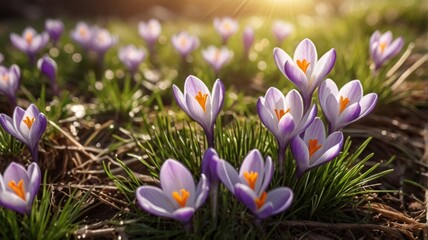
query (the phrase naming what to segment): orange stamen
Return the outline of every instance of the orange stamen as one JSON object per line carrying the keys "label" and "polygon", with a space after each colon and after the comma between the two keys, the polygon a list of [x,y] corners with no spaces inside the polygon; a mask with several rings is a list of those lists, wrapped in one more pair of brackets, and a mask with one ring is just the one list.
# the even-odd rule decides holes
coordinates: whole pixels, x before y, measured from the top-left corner
{"label": "orange stamen", "polygon": [[318,145],[318,140],[316,139],[311,139],[307,142],[309,143],[309,148],[308,146],[309,152],[309,156],[312,157],[312,155],[322,147],[322,144]]}
{"label": "orange stamen", "polygon": [[25,196],[24,183],[22,178],[18,183],[17,185],[15,181],[13,181],[13,180],[8,183],[8,187],[19,197],[25,201],[26,200]]}
{"label": "orange stamen", "polygon": [[261,196],[259,197],[261,198],[256,198],[255,201],[257,208],[257,209],[261,208],[264,204],[266,200],[267,196],[267,193],[265,192],[263,192]]}
{"label": "orange stamen", "polygon": [[31,44],[31,43],[33,39],[33,37],[32,33],[28,32],[27,32],[25,36],[25,41],[26,39],[27,44]]}
{"label": "orange stamen", "polygon": [[198,91],[198,93],[195,97],[195,98],[198,102],[202,108],[205,113],[206,111],[206,102],[208,95],[209,94],[204,94],[202,95],[201,91]]}
{"label": "orange stamen", "polygon": [[383,42],[379,44],[379,47],[382,54],[387,46],[387,43],[385,42]]}
{"label": "orange stamen", "polygon": [[190,194],[187,190],[183,189],[181,189],[179,194],[177,191],[174,191],[172,194],[172,196],[177,203],[178,203],[180,207],[185,207],[188,199],[190,195]]}
{"label": "orange stamen", "polygon": [[3,81],[7,82],[9,79],[9,74],[4,74],[2,77]]}
{"label": "orange stamen", "polygon": [[189,44],[186,43],[188,42],[186,38],[185,37],[181,37],[180,40],[180,45],[181,47],[185,47]]}
{"label": "orange stamen", "polygon": [[254,190],[255,188],[255,184],[257,180],[258,174],[259,173],[255,172],[251,171],[252,172],[244,172],[244,174],[243,174],[245,179],[250,187],[250,188]]}
{"label": "orange stamen", "polygon": [[299,68],[305,73],[306,73],[308,66],[309,68],[310,63],[311,62],[309,62],[305,59],[301,60],[303,61],[297,60],[296,62]]}
{"label": "orange stamen", "polygon": [[341,95],[339,102],[339,109],[341,114],[345,109],[349,103],[350,102],[349,98],[343,98]]}
{"label": "orange stamen", "polygon": [[275,109],[275,113],[278,120],[279,121],[284,115],[290,111],[290,108],[288,108],[285,112],[283,109],[277,110],[279,109]]}
{"label": "orange stamen", "polygon": [[83,27],[82,26],[79,30],[79,34],[83,37],[86,37],[88,33],[86,29]]}
{"label": "orange stamen", "polygon": [[26,117],[23,121],[27,126],[30,130],[32,126],[35,121],[35,118],[31,117],[33,118],[31,118],[27,116]]}

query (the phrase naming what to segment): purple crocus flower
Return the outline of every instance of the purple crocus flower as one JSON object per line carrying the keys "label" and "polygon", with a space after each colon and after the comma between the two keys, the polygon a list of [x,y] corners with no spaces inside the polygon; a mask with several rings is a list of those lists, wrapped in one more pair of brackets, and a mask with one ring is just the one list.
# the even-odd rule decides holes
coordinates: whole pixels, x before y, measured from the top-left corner
{"label": "purple crocus flower", "polygon": [[45,47],[45,46],[49,40],[49,35],[45,32],[38,34],[32,27],[28,27],[23,31],[22,36],[16,35],[18,34],[12,33],[10,36],[11,41],[14,46],[21,51],[27,54],[31,63],[34,63],[36,55],[41,49]]}
{"label": "purple crocus flower", "polygon": [[8,98],[10,103],[15,107],[16,105],[16,93],[18,89],[21,75],[20,73],[20,69],[17,65],[13,64],[9,69],[3,66],[0,66],[0,91],[4,93]]}
{"label": "purple crocus flower", "polygon": [[257,104],[257,109],[260,119],[263,124],[275,137],[278,143],[278,153],[280,172],[282,172],[282,167],[285,150],[291,138],[303,132],[315,118],[317,111],[316,105],[313,105],[310,111],[304,112],[303,105],[303,101],[301,96],[296,90],[292,90],[284,97],[281,91],[274,87],[272,87],[267,90],[265,97],[259,97]]}
{"label": "purple crocus flower", "polygon": [[84,49],[89,50],[91,46],[92,36],[92,29],[93,27],[84,22],[78,22],[76,25],[75,29],[71,32],[71,36],[74,41],[81,45]]}
{"label": "purple crocus flower", "polygon": [[298,45],[294,53],[294,58],[292,59],[286,52],[279,48],[274,48],[274,57],[277,66],[286,77],[295,84],[302,96],[304,101],[305,112],[306,112],[311,104],[313,92],[321,83],[334,66],[336,58],[336,52],[333,48],[326,53],[318,60],[316,48],[312,41],[308,39],[304,39]]}
{"label": "purple crocus flower", "polygon": [[185,80],[184,89],[184,94],[174,83],[173,88],[174,97],[178,105],[194,120],[204,129],[209,147],[214,147],[214,125],[217,117],[223,105],[224,101],[225,88],[221,80],[217,79],[214,84],[212,92],[210,92],[205,84],[197,77],[191,75]]}
{"label": "purple crocus flower", "polygon": [[293,199],[293,194],[292,190],[286,187],[282,187],[266,192],[267,187],[271,181],[273,175],[274,169],[271,158],[267,157],[264,164],[262,154],[256,149],[250,151],[243,161],[238,174],[234,167],[224,160],[219,160],[217,167],[218,176],[221,181],[232,193],[241,202],[249,208],[258,219],[261,220],[273,215],[277,214],[289,208]]}
{"label": "purple crocus flower", "polygon": [[339,90],[333,80],[328,79],[322,83],[318,91],[319,101],[324,114],[329,123],[329,132],[337,131],[369,114],[375,107],[377,100],[377,93],[370,93],[364,96],[363,95],[363,90],[360,80],[355,80],[351,81],[346,84]]}
{"label": "purple crocus flower", "polygon": [[180,32],[179,34],[172,36],[171,40],[174,47],[180,54],[183,58],[185,58],[193,51],[199,46],[199,40],[196,36],[192,36],[190,35],[186,32]]}
{"label": "purple crocus flower", "polygon": [[237,21],[229,17],[226,17],[222,18],[215,18],[213,22],[215,28],[222,38],[223,44],[225,45],[230,37],[238,30],[239,26]]}
{"label": "purple crocus flower", "polygon": [[210,192],[212,208],[212,216],[215,220],[216,217],[217,211],[217,196],[219,180],[217,174],[217,165],[220,159],[217,153],[214,149],[210,147],[204,153],[202,161],[202,172],[207,178],[210,184]]}
{"label": "purple crocus flower", "polygon": [[145,57],[145,55],[144,50],[133,45],[128,45],[119,49],[118,56],[120,60],[126,67],[133,76],[136,73],[138,69],[140,64],[144,61]]}
{"label": "purple crocus flower", "polygon": [[209,46],[206,50],[202,50],[202,54],[205,61],[212,67],[216,74],[218,74],[219,70],[221,69],[223,65],[230,61],[233,56],[233,52],[231,51],[226,47],[217,48],[213,46]]}
{"label": "purple crocus flower", "polygon": [[245,55],[247,55],[251,47],[254,42],[254,32],[253,28],[249,27],[246,27],[244,30],[242,37],[243,42],[244,46],[244,51]]}
{"label": "purple crocus flower", "polygon": [[40,59],[38,60],[37,65],[38,68],[41,72],[43,74],[49,79],[52,89],[52,90],[56,96],[59,96],[59,91],[57,83],[57,65],[55,61],[47,55],[45,55]]}
{"label": "purple crocus flower", "polygon": [[154,47],[161,33],[162,28],[160,22],[156,19],[151,19],[147,22],[140,22],[138,25],[138,30],[140,35],[146,42],[150,53],[154,53]]}
{"label": "purple crocus flower", "polygon": [[25,110],[19,107],[16,107],[13,114],[13,118],[12,118],[0,112],[0,125],[10,134],[20,141],[27,145],[31,153],[33,160],[37,162],[38,160],[38,143],[46,128],[47,120],[44,114],[40,112],[34,104],[32,104]]}
{"label": "purple crocus flower", "polygon": [[34,162],[29,165],[27,170],[20,164],[13,162],[12,161],[6,169],[3,175],[0,174],[0,205],[4,207],[12,210],[22,214],[30,214],[33,202],[33,201],[39,189],[41,182],[41,172],[39,166]]}
{"label": "purple crocus flower", "polygon": [[54,44],[55,45],[57,45],[58,41],[59,41],[64,30],[64,25],[62,21],[58,19],[47,19],[45,23],[45,29],[49,35],[50,38]]}
{"label": "purple crocus flower", "polygon": [[287,22],[279,20],[278,20],[273,23],[272,30],[274,36],[277,42],[277,45],[280,46],[285,39],[292,33],[294,29],[293,25]]}
{"label": "purple crocus flower", "polygon": [[102,61],[104,58],[105,53],[113,46],[117,43],[118,39],[117,40],[117,36],[111,35],[109,31],[108,30],[103,28],[93,27],[92,32],[91,49],[96,52],[99,60]]}
{"label": "purple crocus flower", "polygon": [[303,134],[295,136],[291,141],[290,145],[292,153],[296,160],[297,176],[300,177],[308,170],[329,162],[339,154],[342,148],[344,138],[342,132],[338,131],[334,132],[327,136],[326,135],[326,131],[323,123],[320,118],[317,117],[309,126]]}
{"label": "purple crocus flower", "polygon": [[160,171],[160,180],[161,188],[150,186],[141,186],[136,191],[136,197],[139,204],[145,211],[158,216],[172,218],[180,221],[187,225],[189,225],[194,212],[204,203],[208,195],[209,190],[208,181],[204,174],[201,175],[201,179],[197,187],[189,170],[179,162],[175,160],[169,159],[162,164]]}
{"label": "purple crocus flower", "polygon": [[374,69],[375,73],[385,62],[397,55],[401,50],[403,46],[404,42],[403,38],[399,37],[393,41],[392,32],[388,31],[382,35],[379,31],[375,31],[372,35],[370,39],[370,54],[372,59],[374,63]]}

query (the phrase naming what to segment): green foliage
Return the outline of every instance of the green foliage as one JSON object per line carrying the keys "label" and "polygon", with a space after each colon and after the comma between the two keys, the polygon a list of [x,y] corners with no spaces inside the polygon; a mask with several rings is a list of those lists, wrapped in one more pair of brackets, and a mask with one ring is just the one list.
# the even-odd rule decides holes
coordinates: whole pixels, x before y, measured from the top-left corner
{"label": "green foliage", "polygon": [[3,157],[11,157],[16,158],[22,153],[24,146],[24,144],[17,140],[11,135],[5,131],[1,126],[0,128],[0,155]]}
{"label": "green foliage", "polygon": [[46,184],[46,176],[42,186],[40,199],[35,198],[30,215],[24,215],[24,216],[4,208],[0,208],[0,222],[2,222],[2,228],[0,228],[0,235],[1,239],[22,240],[20,239],[42,240],[46,239],[53,240],[70,238],[72,233],[77,229],[78,223],[78,218],[81,216],[88,194],[84,194],[83,196],[79,196],[77,191],[72,192],[72,194],[66,197],[61,198],[59,202],[59,206],[53,206],[54,201],[51,186]]}

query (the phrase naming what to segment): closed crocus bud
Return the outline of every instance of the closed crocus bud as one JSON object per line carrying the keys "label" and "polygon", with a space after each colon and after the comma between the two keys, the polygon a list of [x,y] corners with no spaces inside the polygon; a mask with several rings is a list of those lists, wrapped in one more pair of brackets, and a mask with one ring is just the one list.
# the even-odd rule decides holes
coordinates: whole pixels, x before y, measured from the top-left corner
{"label": "closed crocus bud", "polygon": [[259,220],[261,220],[284,211],[290,207],[293,200],[293,194],[292,190],[286,187],[280,187],[267,192],[266,190],[271,181],[273,175],[274,169],[271,158],[267,157],[265,163],[261,154],[256,148],[255,150],[250,151],[243,161],[238,173],[232,165],[223,160],[219,160],[217,167],[217,173],[220,180],[238,200],[244,204]]}
{"label": "closed crocus bud", "polygon": [[41,49],[45,47],[45,46],[49,40],[49,35],[45,32],[43,32],[39,34],[31,27],[27,27],[23,32],[21,36],[18,35],[14,33],[11,34],[10,37],[12,44],[18,49],[24,53],[28,56],[31,63],[35,63],[35,59],[36,55]]}
{"label": "closed crocus bud", "polygon": [[297,176],[302,176],[307,171],[330,161],[338,155],[342,149],[344,137],[342,132],[338,131],[334,132],[327,136],[326,135],[326,130],[322,121],[317,117],[305,131],[303,134],[295,136],[291,141],[290,146],[293,155],[296,161]]}
{"label": "closed crocus bud", "polygon": [[145,54],[143,49],[135,47],[134,45],[128,45],[120,48],[118,54],[119,60],[122,62],[132,75],[134,75],[137,70],[138,69],[140,64],[144,61],[145,57]]}
{"label": "closed crocus bud", "polygon": [[286,148],[293,137],[303,132],[315,118],[317,113],[316,105],[313,105],[309,111],[305,112],[304,113],[303,100],[299,92],[293,89],[285,97],[282,92],[272,86],[267,91],[264,97],[259,97],[257,104],[257,108],[258,114],[262,123],[275,137],[278,143],[278,153],[280,172],[282,172],[283,160]]}
{"label": "closed crocus bud", "polygon": [[64,25],[62,21],[58,19],[47,19],[45,23],[45,29],[49,35],[50,38],[52,42],[56,45],[60,39],[62,34],[64,30]]}
{"label": "closed crocus bud", "polygon": [[303,39],[296,48],[293,59],[286,52],[279,48],[274,48],[274,56],[276,64],[279,69],[289,80],[295,84],[302,96],[304,103],[305,111],[307,111],[311,105],[313,93],[318,87],[332,69],[336,60],[336,51],[332,48],[319,59],[318,58],[316,48],[312,41],[308,39]]}
{"label": "closed crocus bud", "polygon": [[90,48],[92,37],[92,26],[89,26],[87,23],[83,22],[78,22],[74,30],[72,30],[71,35],[72,39],[79,44],[86,50],[89,50]]}
{"label": "closed crocus bud", "polygon": [[389,31],[383,34],[382,35],[379,31],[375,31],[372,35],[370,39],[370,54],[372,59],[374,63],[374,72],[376,72],[382,65],[395,56],[400,52],[403,46],[404,42],[402,37],[398,37],[397,39],[393,40],[392,33]]}
{"label": "closed crocus bud", "polygon": [[157,19],[150,19],[149,21],[145,22],[140,22],[138,25],[138,31],[140,35],[146,42],[150,53],[153,53],[155,45],[161,33],[162,29],[162,27],[160,23]]}
{"label": "closed crocus bud", "polygon": [[173,85],[173,91],[174,97],[178,105],[184,111],[204,129],[209,147],[214,147],[214,126],[218,115],[223,105],[225,91],[223,83],[218,78],[215,82],[211,92],[204,83],[198,78],[194,76],[189,76],[185,81],[183,93],[176,85]]}
{"label": "closed crocus bud", "polygon": [[162,164],[160,172],[160,180],[161,188],[150,186],[141,186],[136,191],[136,197],[139,205],[146,211],[156,216],[172,218],[182,222],[186,225],[189,225],[194,212],[205,202],[209,192],[208,181],[204,174],[201,175],[201,179],[198,185],[196,185],[190,171],[178,161],[172,159],[168,159]]}
{"label": "closed crocus bud", "polygon": [[190,35],[186,32],[181,32],[181,33],[174,35],[171,39],[172,43],[174,47],[180,54],[184,59],[187,56],[199,46],[199,40],[196,36],[192,36]]}
{"label": "closed crocus bud", "polygon": [[226,45],[228,40],[232,35],[238,31],[239,26],[237,21],[229,17],[225,17],[223,18],[215,18],[213,22],[215,29],[220,35],[222,38],[223,44],[225,44]]}
{"label": "closed crocus bud", "polygon": [[23,143],[28,147],[31,153],[33,159],[36,163],[38,160],[38,143],[46,128],[47,120],[44,114],[40,112],[34,104],[32,104],[25,110],[19,107],[16,107],[13,114],[13,118],[10,117],[0,112],[0,124],[4,129],[4,130]]}
{"label": "closed crocus bud", "polygon": [[273,23],[272,30],[274,36],[277,41],[278,46],[281,45],[284,40],[292,33],[294,29],[293,25],[287,22],[279,20],[278,20]]}
{"label": "closed crocus bud", "polygon": [[218,74],[218,73],[223,66],[225,64],[230,61],[233,56],[233,52],[231,51],[226,47],[217,48],[213,46],[210,46],[206,49],[201,51],[204,59],[213,69],[216,74]]}
{"label": "closed crocus bud", "polygon": [[20,74],[20,69],[17,65],[13,64],[9,69],[3,66],[0,66],[0,91],[4,93],[7,97],[14,108],[16,105],[16,93],[18,89],[20,80],[21,72]]}
{"label": "closed crocus bud", "polygon": [[55,61],[47,55],[45,55],[45,56],[38,60],[37,65],[38,68],[41,72],[44,75],[49,79],[50,83],[50,84],[55,95],[57,96],[59,95],[59,91],[57,83],[57,65]]}
{"label": "closed crocus bud", "polygon": [[245,54],[248,54],[249,50],[254,42],[254,32],[253,28],[249,27],[246,27],[243,33],[242,37],[244,46],[244,50]]}
{"label": "closed crocus bud", "polygon": [[375,107],[377,100],[377,93],[370,93],[363,96],[363,90],[360,80],[355,80],[351,81],[346,84],[339,90],[338,90],[337,86],[333,80],[328,79],[322,83],[318,91],[319,101],[323,112],[329,123],[329,132],[333,132],[342,129],[346,126],[368,115]]}
{"label": "closed crocus bud", "polygon": [[34,199],[39,189],[41,182],[41,172],[39,166],[35,163],[31,163],[26,170],[21,164],[13,162],[12,161],[6,169],[3,175],[0,174],[0,205],[4,207],[12,210],[17,212],[21,214],[29,214],[31,210]]}

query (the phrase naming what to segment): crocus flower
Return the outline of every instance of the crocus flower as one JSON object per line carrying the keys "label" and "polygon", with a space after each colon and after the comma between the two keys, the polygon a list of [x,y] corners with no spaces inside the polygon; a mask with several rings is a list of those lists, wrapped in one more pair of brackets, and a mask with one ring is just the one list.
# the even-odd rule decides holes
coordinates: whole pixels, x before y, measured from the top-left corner
{"label": "crocus flower", "polygon": [[346,84],[339,90],[333,80],[328,79],[322,83],[318,91],[319,101],[324,114],[329,123],[329,132],[337,131],[369,114],[375,106],[377,101],[377,93],[370,93],[364,96],[363,95],[363,90],[360,80],[355,80],[351,81]]}
{"label": "crocus flower", "polygon": [[184,89],[184,94],[174,83],[173,88],[174,98],[179,106],[184,111],[203,128],[207,137],[208,147],[214,147],[214,125],[217,117],[223,105],[224,101],[225,88],[221,80],[217,79],[214,84],[212,92],[210,92],[205,84],[197,77],[191,75],[185,80]]}
{"label": "crocus flower", "polygon": [[311,169],[326,163],[330,161],[338,155],[342,149],[344,137],[342,132],[338,131],[334,132],[327,136],[326,135],[326,130],[323,123],[320,118],[317,117],[309,126],[303,134],[295,136],[291,141],[290,146],[293,155],[296,161],[297,173],[299,177],[303,175],[303,173]]}
{"label": "crocus flower", "polygon": [[183,58],[184,58],[197,48],[199,45],[199,40],[196,36],[192,36],[187,33],[188,32],[181,32],[181,33],[174,35],[171,39],[172,43],[174,47],[180,54]]}
{"label": "crocus flower", "polygon": [[218,74],[219,70],[221,69],[223,65],[230,61],[233,55],[233,52],[231,51],[226,47],[217,48],[213,46],[209,46],[206,50],[202,50],[202,54],[205,61],[212,67],[216,74]]}
{"label": "crocus flower", "polygon": [[278,143],[278,157],[281,173],[282,171],[282,167],[285,150],[291,138],[303,132],[315,118],[317,111],[316,105],[313,105],[310,111],[304,112],[302,96],[294,89],[288,92],[285,98],[281,91],[274,87],[272,87],[267,90],[265,97],[259,97],[257,104],[257,109],[260,119],[263,124],[275,137]]}
{"label": "crocus flower", "polygon": [[274,48],[274,57],[277,66],[286,77],[295,84],[302,96],[304,102],[305,112],[311,104],[313,92],[321,83],[334,66],[336,58],[336,52],[333,48],[326,53],[318,60],[316,48],[312,41],[308,39],[304,39],[298,45],[294,53],[294,58],[292,59],[286,52],[279,48]]}
{"label": "crocus flower", "polygon": [[137,189],[136,193],[136,197],[139,204],[145,211],[158,216],[172,218],[180,221],[187,225],[190,223],[191,218],[196,210],[204,203],[208,195],[209,190],[208,181],[204,174],[201,175],[201,179],[197,187],[189,170],[176,160],[168,159],[162,164],[160,171],[160,180],[161,188],[150,186],[142,186]]}
{"label": "crocus flower", "polygon": [[92,50],[96,52],[99,60],[102,61],[106,52],[107,51],[113,46],[117,43],[118,39],[117,40],[117,36],[111,35],[109,31],[108,30],[103,28],[93,27],[92,32],[91,46],[90,46]]}
{"label": "crocus flower", "polygon": [[8,98],[10,102],[13,106],[16,106],[16,93],[18,89],[20,80],[20,69],[17,65],[13,64],[9,69],[3,66],[0,66],[0,91],[4,93]]}
{"label": "crocus flower", "polygon": [[28,27],[23,31],[22,36],[16,35],[18,34],[12,33],[10,36],[11,41],[14,46],[21,51],[27,54],[31,63],[34,63],[36,55],[41,49],[45,47],[45,46],[49,40],[49,35],[45,32],[38,34],[32,27]]}
{"label": "crocus flower", "polygon": [[229,38],[238,30],[239,26],[237,21],[229,17],[226,17],[222,18],[215,18],[213,22],[215,28],[222,38],[223,44],[226,44]]}
{"label": "crocus flower", "polygon": [[144,53],[143,49],[137,47],[133,45],[128,45],[119,49],[118,56],[120,60],[126,67],[133,76],[136,73],[138,69],[140,64],[144,61],[145,57],[145,53]]}
{"label": "crocus flower", "polygon": [[279,20],[277,20],[273,23],[272,30],[273,34],[276,40],[277,40],[277,44],[278,46],[281,45],[284,40],[292,33],[294,29],[293,25],[287,22]]}
{"label": "crocus flower", "polygon": [[140,22],[138,26],[138,30],[141,37],[146,41],[148,48],[151,53],[153,53],[155,44],[159,37],[162,29],[159,21],[155,19],[151,19],[147,22]]}
{"label": "crocus flower", "polygon": [[221,181],[232,193],[237,199],[249,208],[258,219],[261,220],[273,215],[277,214],[289,208],[293,199],[293,194],[292,190],[286,187],[282,187],[266,192],[267,187],[271,181],[273,175],[274,169],[271,158],[267,157],[264,164],[262,154],[256,149],[250,151],[243,161],[238,174],[234,167],[224,160],[220,160],[217,165],[217,170],[218,176]]}
{"label": "crocus flower", "polygon": [[13,118],[10,117],[0,112],[0,125],[10,134],[20,141],[27,145],[31,153],[33,160],[36,161],[38,160],[38,143],[46,128],[47,120],[44,114],[40,112],[34,104],[32,104],[25,110],[19,107],[16,107],[13,114]]}
{"label": "crocus flower", "polygon": [[41,172],[39,166],[34,162],[29,165],[27,171],[22,165],[12,162],[6,169],[3,175],[0,174],[0,205],[4,207],[15,211],[22,214],[27,214],[31,212],[33,201],[39,189],[41,182]]}
{"label": "crocus flower", "polygon": [[399,37],[393,41],[392,32],[388,31],[382,35],[379,31],[375,31],[372,35],[370,39],[370,54],[372,59],[374,63],[374,69],[375,73],[385,62],[397,55],[401,50],[403,46],[404,42],[402,37]]}
{"label": "crocus flower", "polygon": [[59,91],[57,83],[57,65],[55,61],[47,55],[45,55],[45,56],[38,60],[37,65],[38,68],[41,72],[43,74],[49,79],[52,89],[55,95],[57,96],[59,95]]}
{"label": "crocus flower", "polygon": [[92,39],[92,27],[87,24],[84,22],[78,22],[76,25],[75,29],[71,32],[71,36],[74,41],[81,45],[84,49],[88,50],[90,48]]}
{"label": "crocus flower", "polygon": [[45,23],[45,29],[49,35],[50,38],[55,45],[57,44],[60,39],[62,34],[64,30],[64,25],[62,21],[58,19],[47,19]]}
{"label": "crocus flower", "polygon": [[249,51],[249,50],[254,42],[254,32],[253,28],[249,27],[246,27],[244,30],[242,37],[243,42],[244,46],[244,51],[245,55],[247,55]]}

